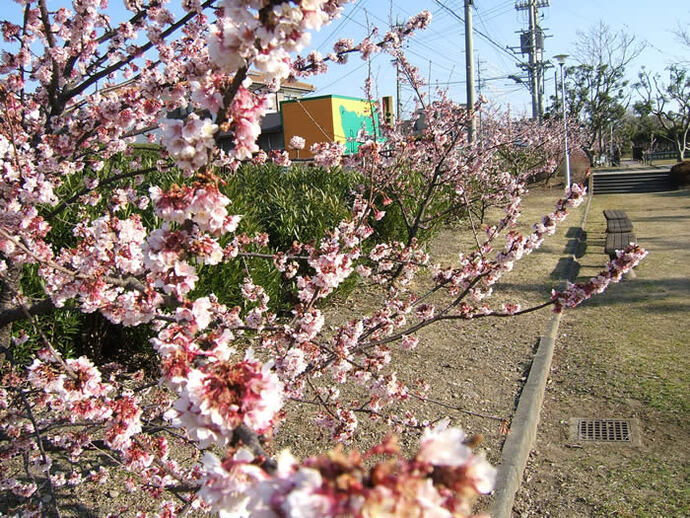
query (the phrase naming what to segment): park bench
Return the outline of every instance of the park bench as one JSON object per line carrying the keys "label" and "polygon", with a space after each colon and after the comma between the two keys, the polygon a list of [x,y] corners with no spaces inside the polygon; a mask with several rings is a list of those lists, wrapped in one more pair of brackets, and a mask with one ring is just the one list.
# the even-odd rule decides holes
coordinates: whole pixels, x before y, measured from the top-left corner
{"label": "park bench", "polygon": [[628,244],[636,242],[636,236],[632,233],[633,227],[632,223],[625,212],[620,210],[603,210],[604,216],[607,222],[605,249],[605,253],[613,260],[616,256],[616,251],[624,249]]}
{"label": "park bench", "polygon": [[632,232],[632,223],[625,212],[620,210],[604,210],[604,216],[607,222],[607,226],[606,233],[623,233]]}

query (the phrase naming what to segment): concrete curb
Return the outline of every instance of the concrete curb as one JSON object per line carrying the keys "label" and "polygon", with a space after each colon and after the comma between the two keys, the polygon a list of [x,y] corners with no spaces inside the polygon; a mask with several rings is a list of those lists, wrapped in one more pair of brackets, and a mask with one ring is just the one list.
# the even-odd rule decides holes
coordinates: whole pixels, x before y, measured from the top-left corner
{"label": "concrete curb", "polygon": [[[502,450],[502,461],[498,468],[491,516],[495,518],[510,518],[516,494],[520,486],[524,470],[526,466],[529,454],[535,442],[539,418],[561,318],[561,314],[553,314],[547,324],[531,366],[528,378],[522,390],[511,426],[511,432],[508,436]],[[570,256],[570,261],[564,281],[573,277],[577,251],[581,242],[592,197],[590,193],[575,239],[576,244]]]}

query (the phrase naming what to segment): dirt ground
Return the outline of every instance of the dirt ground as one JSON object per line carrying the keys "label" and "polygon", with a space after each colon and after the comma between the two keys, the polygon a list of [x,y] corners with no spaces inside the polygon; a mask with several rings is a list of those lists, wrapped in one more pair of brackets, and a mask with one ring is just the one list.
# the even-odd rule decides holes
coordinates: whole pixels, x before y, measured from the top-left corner
{"label": "dirt ground", "polygon": [[[514,507],[514,517],[664,516],[690,516],[688,486],[689,419],[688,344],[690,297],[690,191],[657,194],[602,196],[593,198],[587,222],[587,248],[579,259],[581,278],[593,276],[603,267],[604,208],[626,210],[633,222],[640,244],[650,249],[650,256],[640,268],[637,278],[612,287],[607,293],[566,314],[562,321],[536,444]],[[493,465],[499,464],[503,439],[500,420],[512,417],[538,341],[551,314],[547,309],[513,319],[481,319],[466,324],[446,323],[424,329],[418,349],[395,358],[400,380],[409,381],[422,377],[432,385],[430,396],[440,404],[411,402],[409,407],[419,418],[432,420],[447,415],[470,434],[483,434],[482,446]],[[493,305],[509,300],[527,307],[545,301],[562,276],[567,262],[564,258],[585,206],[578,208],[543,247],[525,259],[499,284]],[[145,495],[126,495],[119,480],[111,480],[105,488],[87,484],[73,491],[74,506],[64,516],[133,516],[144,505]],[[637,418],[642,436],[640,447],[576,443],[568,437],[568,421],[574,417]],[[310,420],[315,415],[311,407],[288,407],[288,420],[280,427],[272,451],[288,447],[299,457],[333,446]],[[444,229],[431,245],[433,262],[452,263],[458,251],[470,248],[472,241],[466,227]],[[534,188],[528,197],[523,212],[524,230],[552,209],[562,190]],[[375,290],[362,289],[335,303],[332,314],[344,319],[370,311],[380,296]],[[381,439],[388,431],[384,424],[362,418],[355,442],[361,449]],[[411,432],[402,435],[401,444],[412,449],[419,437]],[[491,497],[480,500],[479,510],[490,510]]]}
{"label": "dirt ground", "polygon": [[[431,326],[420,334],[421,343],[417,349],[394,358],[400,379],[407,382],[422,378],[432,385],[430,396],[439,404],[411,402],[400,410],[410,409],[419,419],[433,420],[449,416],[453,424],[462,426],[468,434],[483,434],[482,447],[493,464],[498,464],[504,437],[501,432],[501,419],[509,420],[514,410],[517,395],[526,377],[531,357],[542,329],[552,313],[547,309],[516,319],[480,319],[466,325],[448,323]],[[497,307],[502,299],[519,302],[524,308],[542,302],[550,296],[551,287],[560,277],[560,254],[567,242],[567,224],[539,250],[519,263],[498,289],[494,302]],[[116,516],[129,517],[146,508],[147,495],[138,492],[130,495],[124,488],[124,479],[114,476],[103,485],[87,484],[62,490],[60,498],[68,506],[63,509],[63,516],[105,516],[112,512]],[[299,457],[317,453],[333,447],[333,443],[312,422],[315,412],[312,406],[292,404],[287,407],[288,418],[277,432],[276,439],[268,448],[274,453],[286,447]],[[450,264],[454,263],[460,250],[469,251],[474,244],[468,228],[457,227],[443,230],[433,242],[430,251],[434,262]],[[374,289],[355,290],[346,300],[337,300],[329,311],[336,321],[362,315],[379,306],[381,294]],[[535,189],[523,211],[524,231],[551,210],[562,191],[555,189]],[[353,445],[363,449],[380,441],[390,430],[380,422],[373,422],[363,417]],[[401,444],[411,450],[418,444],[419,434],[414,431],[401,435]],[[94,457],[94,470],[100,462],[109,462],[105,457]],[[579,222],[579,209],[568,223]],[[459,408],[490,417],[470,415]],[[357,397],[355,393],[345,393],[343,397]],[[488,507],[488,499],[481,504]],[[196,516],[194,511],[187,516]]]}
{"label": "dirt ground", "polygon": [[[690,516],[688,405],[690,401],[688,320],[690,305],[690,191],[654,194],[594,196],[586,225],[586,249],[579,252],[579,277],[583,280],[597,274],[605,263],[603,209],[625,209],[633,222],[639,243],[651,252],[635,279],[612,286],[608,292],[565,314],[562,320],[536,444],[514,506],[514,517],[579,517],[600,516],[671,517]],[[424,378],[432,382],[432,397],[447,406],[456,406],[479,413],[511,419],[539,339],[551,314],[548,309],[519,318],[443,324],[423,330],[421,348],[407,355],[399,372],[402,379]],[[567,263],[565,256],[582,215],[582,206],[539,251],[524,259],[497,289],[496,299],[518,301],[524,307],[544,301],[561,278]],[[569,423],[574,417],[635,419],[639,425],[640,447],[579,443],[569,438]],[[413,408],[418,415],[431,419],[445,414],[471,434],[482,433],[488,458],[498,465],[504,439],[497,421],[426,403]],[[465,228],[444,229],[430,248],[435,262],[451,261],[458,250],[471,244]],[[282,432],[302,429],[300,444],[289,445],[304,455],[326,446],[317,429],[303,427],[308,414],[297,410]],[[526,226],[551,209],[561,190],[533,188],[522,214]],[[345,317],[367,311],[377,294],[358,292],[335,308]],[[387,431],[380,424],[363,422],[356,443],[367,446]],[[413,432],[403,437],[403,444],[416,445],[417,437]],[[480,501],[480,510],[490,510],[491,498]]]}
{"label": "dirt ground", "polygon": [[[492,464],[499,464],[504,436],[501,432],[501,419],[510,420],[541,334],[552,313],[548,308],[513,319],[481,319],[467,323],[449,322],[428,327],[420,333],[420,346],[415,350],[395,359],[399,379],[407,381],[422,377],[432,385],[430,397],[440,404],[414,403],[405,406],[421,418],[433,420],[446,415],[469,434],[481,434],[484,438],[482,446]],[[567,263],[563,258],[564,250],[581,218],[584,207],[580,207],[539,250],[519,262],[514,270],[499,283],[491,304],[497,308],[504,301],[518,302],[525,308],[542,303],[550,297],[551,289],[558,284]],[[328,442],[315,427],[304,427],[305,420],[311,418],[310,409],[294,407],[289,410],[290,417],[278,433],[284,437],[299,436],[298,440],[288,440],[275,446],[286,446],[299,455],[308,455],[328,447]],[[434,263],[453,263],[459,250],[470,251],[474,241],[468,228],[446,228],[432,243],[430,251]],[[547,189],[534,187],[523,208],[522,230],[527,231],[542,215],[551,211],[563,191],[557,188]],[[374,291],[358,290],[345,300],[338,301],[334,310],[343,320],[366,312],[374,308],[379,295]],[[358,447],[365,447],[380,439],[389,430],[380,423],[372,423],[362,417],[356,439]],[[401,438],[402,444],[411,448],[417,444],[418,434],[407,431]],[[451,407],[456,407],[489,417],[471,415]],[[488,498],[481,502],[481,507],[487,510],[491,502]],[[603,266],[606,258],[602,255],[599,266]]]}

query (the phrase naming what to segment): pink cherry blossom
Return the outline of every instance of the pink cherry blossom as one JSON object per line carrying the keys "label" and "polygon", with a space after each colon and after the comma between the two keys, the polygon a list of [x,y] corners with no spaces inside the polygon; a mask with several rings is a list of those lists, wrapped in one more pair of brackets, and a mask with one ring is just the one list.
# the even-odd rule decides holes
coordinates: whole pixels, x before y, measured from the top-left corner
{"label": "pink cherry blossom", "polygon": [[305,143],[305,139],[297,135],[294,135],[290,140],[289,144],[290,148],[297,150],[299,150],[304,149]]}
{"label": "pink cherry blossom", "polygon": [[194,112],[188,116],[186,121],[172,120],[167,120],[162,124],[163,132],[161,138],[161,143],[175,160],[178,166],[189,173],[199,169],[209,163],[209,153],[215,146],[214,135],[219,127],[208,119],[201,120]]}
{"label": "pink cherry blossom", "polygon": [[[25,459],[28,470],[40,475],[32,482],[11,466],[0,476],[0,487],[19,499],[12,512],[25,516],[58,515],[64,486],[122,481],[128,492],[141,492],[142,514],[170,517],[189,511],[230,516],[467,516],[475,496],[492,489],[495,470],[466,444],[464,432],[443,422],[436,426],[410,411],[409,401],[431,391],[428,381],[407,379],[396,363],[420,344],[416,332],[441,320],[516,315],[529,310],[509,301],[494,310],[490,299],[499,280],[546,239],[586,195],[577,185],[526,233],[517,231],[523,197],[534,176],[552,174],[561,155],[560,124],[520,121],[478,103],[472,110],[483,112],[481,137],[470,143],[464,130],[471,114],[441,91],[430,102],[420,74],[401,52],[406,38],[430,23],[425,11],[381,35],[374,29],[362,42],[341,38],[327,55],[309,47],[311,33],[338,17],[346,0],[269,1],[265,0],[182,0],[182,16],[160,2],[126,1],[123,15],[102,0],[78,0],[69,7],[42,8],[44,2],[21,0],[22,10],[11,14],[23,24],[0,23],[7,44],[0,61],[0,253],[0,274],[8,295],[4,318],[31,322],[8,341],[9,351],[32,355],[24,366],[7,353],[0,396],[0,432],[9,439],[2,457]],[[366,60],[375,53],[390,53],[419,97],[418,112],[425,122],[417,136],[395,122],[346,158],[340,141],[313,144],[314,164],[357,178],[356,187],[344,196],[348,214],[314,240],[277,250],[268,233],[242,229],[226,181],[247,161],[291,166],[287,151],[260,152],[257,141],[269,106],[267,92],[253,89],[247,71],[261,71],[268,90],[278,90],[282,81],[325,72],[329,63],[343,63],[353,51]],[[95,359],[62,357],[34,315],[58,308],[103,316],[113,325],[146,326],[160,375],[157,381],[113,363],[98,365]],[[315,407],[315,418],[337,443],[356,442],[362,420],[378,420],[394,431],[422,430],[420,450],[405,458],[391,436],[365,452],[341,448],[300,461],[285,451],[274,456],[271,438],[293,404]],[[475,246],[450,264],[430,266],[423,233],[460,216],[471,219]],[[575,306],[619,279],[647,253],[631,244],[595,278],[552,293],[554,311]],[[380,304],[369,313],[333,319],[326,299],[354,275],[380,297]],[[260,283],[258,270],[280,281],[293,305],[285,310]],[[201,288],[220,272],[240,272],[240,280],[225,293],[207,293]],[[396,210],[403,215],[401,237],[377,243],[378,230]],[[91,466],[93,448],[113,461],[107,468]],[[305,139],[295,136],[287,147],[303,150]],[[577,127],[568,138],[577,145]]]}

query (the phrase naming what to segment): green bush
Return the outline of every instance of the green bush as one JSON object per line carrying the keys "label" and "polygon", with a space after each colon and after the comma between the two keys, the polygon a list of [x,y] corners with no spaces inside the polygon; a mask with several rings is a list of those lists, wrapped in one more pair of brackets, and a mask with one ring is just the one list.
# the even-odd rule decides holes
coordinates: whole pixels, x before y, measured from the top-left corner
{"label": "green bush", "polygon": [[354,174],[339,169],[327,170],[322,168],[297,165],[285,169],[270,163],[262,166],[246,165],[228,179],[223,192],[231,199],[232,208],[237,209],[239,213],[253,216],[258,224],[268,235],[271,246],[278,250],[288,249],[295,240],[307,243],[317,241],[342,220],[349,216],[349,209],[352,193],[360,179]]}
{"label": "green bush", "polygon": [[[294,241],[316,245],[332,229],[349,216],[354,193],[361,188],[362,178],[352,171],[299,165],[285,168],[270,164],[257,166],[248,164],[233,172],[219,172],[223,182],[220,189],[230,200],[228,212],[243,215],[237,231],[251,236],[264,232],[268,234],[269,246],[262,249],[256,247],[251,251],[269,254],[290,248]],[[34,325],[39,326],[51,343],[67,356],[86,354],[97,361],[150,355],[148,340],[152,333],[148,325],[130,329],[111,324],[98,314],[85,315],[69,303],[51,315],[39,317],[32,322],[16,323],[13,328],[15,337],[23,330],[31,338],[17,350],[22,360],[29,361],[32,351],[42,346],[40,335]],[[199,280],[192,296],[214,293],[222,303],[232,306],[245,304],[239,291],[248,273],[256,284],[263,286],[270,298],[270,309],[279,313],[288,312],[296,301],[294,281],[285,280],[274,267],[271,259],[247,258],[215,266],[197,265]],[[57,248],[76,246],[72,222],[84,219],[94,219],[105,213],[109,195],[114,189],[129,186],[144,194],[153,183],[165,187],[183,180],[178,170],[171,170],[163,173],[148,173],[141,184],[133,178],[126,178],[110,184],[102,190],[104,198],[93,206],[76,202],[61,209],[59,215],[50,218],[52,226],[50,238]],[[60,199],[66,199],[83,189],[83,176],[106,178],[117,172],[126,172],[130,158],[119,155],[112,158],[98,174],[88,169],[67,179],[58,192]],[[375,242],[404,239],[406,229],[398,207],[391,205],[382,221],[375,223]],[[26,267],[21,287],[25,295],[38,299],[44,296],[41,281],[34,267]],[[158,223],[150,207],[143,209],[130,206],[116,213],[120,217],[128,217],[134,212],[138,214],[150,229]],[[143,168],[153,166],[160,156],[154,149],[136,149],[132,151],[139,159]],[[356,276],[352,276],[336,293],[342,294],[350,291],[356,283]],[[221,244],[225,245],[234,236],[225,236]],[[45,214],[50,215],[53,208],[46,207]],[[301,273],[308,273],[306,266]]]}
{"label": "green bush", "polygon": [[[35,350],[44,346],[43,336],[58,350],[68,358],[85,354],[95,360],[116,359],[118,352],[129,351],[122,360],[129,358],[129,352],[149,353],[148,339],[151,335],[150,327],[128,328],[111,324],[99,315],[82,313],[71,301],[48,315],[34,317],[31,321],[20,321],[12,324],[12,337],[29,336],[27,341],[12,348],[16,360],[23,363],[30,361]],[[181,175],[175,170],[168,173],[154,173],[147,176],[145,182],[138,186],[135,178],[126,178],[113,183],[102,189],[103,198],[93,205],[82,203],[78,198],[59,208],[45,206],[41,214],[52,224],[48,239],[54,244],[56,249],[74,247],[77,243],[73,223],[82,219],[91,220],[107,213],[108,196],[118,187],[132,186],[141,191],[147,190],[151,183],[171,183]],[[84,171],[66,177],[56,192],[60,200],[69,200],[84,189],[84,177],[104,179],[119,172],[128,173],[128,165],[133,157],[140,160],[142,169],[154,166],[160,155],[155,149],[134,148],[129,156],[117,155],[108,160],[102,170],[97,173],[87,167]],[[42,281],[35,265],[25,266],[21,280],[21,292],[31,300],[39,300],[45,297]],[[128,217],[133,210],[141,215],[146,224],[151,224],[155,218],[151,210],[134,209],[130,208],[117,213],[119,217]]]}
{"label": "green bush", "polygon": [[[272,254],[277,251],[289,249],[294,241],[316,244],[341,221],[349,217],[352,197],[359,180],[355,175],[339,169],[329,170],[298,165],[286,169],[273,164],[253,165],[247,164],[235,172],[222,175],[225,184],[220,188],[231,201],[228,209],[231,213],[243,215],[237,231],[251,236],[264,231],[269,237],[268,248],[252,250],[266,254]],[[270,259],[248,258],[244,261],[236,261],[201,270],[196,292],[200,294],[214,292],[221,302],[230,305],[242,304],[240,290],[243,279],[250,273],[254,282],[264,287],[270,298],[271,309],[280,313],[289,310],[296,300],[293,282],[285,280],[275,269]],[[351,288],[353,282],[348,282],[345,289]]]}

